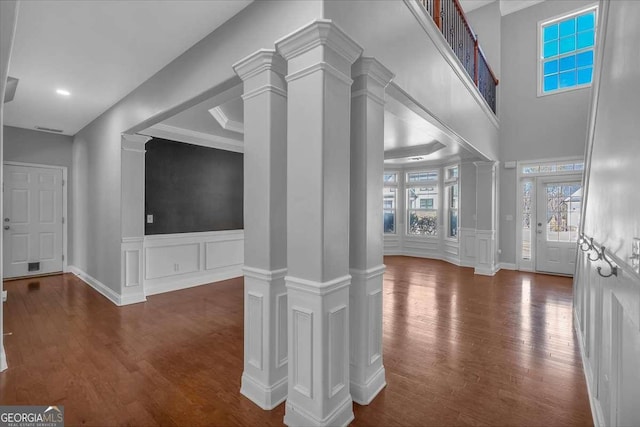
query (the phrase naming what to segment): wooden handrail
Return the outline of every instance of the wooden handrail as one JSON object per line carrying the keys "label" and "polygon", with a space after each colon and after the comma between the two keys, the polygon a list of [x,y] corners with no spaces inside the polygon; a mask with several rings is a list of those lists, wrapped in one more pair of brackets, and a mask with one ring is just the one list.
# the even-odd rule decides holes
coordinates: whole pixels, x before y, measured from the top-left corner
{"label": "wooden handrail", "polygon": [[[445,37],[458,57],[465,67],[468,73],[495,113],[495,88],[499,83],[485,55],[480,46],[477,36],[472,29],[461,5],[459,0],[418,0],[432,17],[433,21],[440,31]],[[468,55],[464,60],[464,46],[468,46],[467,41],[458,43],[455,38],[454,32],[460,30],[468,32],[470,39],[464,39],[470,41],[473,45],[473,64],[469,63]],[[443,7],[447,26],[454,25],[452,28],[443,28],[444,23],[442,14],[443,8],[442,2],[451,2]],[[484,80],[487,73],[493,81],[493,86],[488,89]],[[457,21],[453,24],[449,21],[452,19],[449,11],[456,13],[462,22]],[[480,59],[482,59],[483,65],[482,76],[481,78]],[[452,2],[454,9],[449,7]]]}

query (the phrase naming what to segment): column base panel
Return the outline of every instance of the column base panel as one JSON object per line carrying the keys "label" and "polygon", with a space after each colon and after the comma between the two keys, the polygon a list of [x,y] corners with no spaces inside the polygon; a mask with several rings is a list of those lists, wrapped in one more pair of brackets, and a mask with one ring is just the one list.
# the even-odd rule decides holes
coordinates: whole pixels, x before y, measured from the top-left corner
{"label": "column base panel", "polygon": [[352,380],[350,384],[350,392],[354,402],[360,405],[366,405],[370,404],[386,385],[385,370],[383,366],[378,370],[364,385]]}
{"label": "column base panel", "polygon": [[256,404],[256,405],[265,410],[269,410],[273,409],[286,400],[288,391],[288,382],[286,377],[271,386],[264,385],[250,377],[245,373],[242,374],[240,393]]}
{"label": "column base panel", "polygon": [[284,422],[288,427],[309,426],[319,427],[332,426],[348,426],[354,419],[352,396],[348,396],[335,410],[326,417],[321,420],[300,407],[288,401],[286,404]]}

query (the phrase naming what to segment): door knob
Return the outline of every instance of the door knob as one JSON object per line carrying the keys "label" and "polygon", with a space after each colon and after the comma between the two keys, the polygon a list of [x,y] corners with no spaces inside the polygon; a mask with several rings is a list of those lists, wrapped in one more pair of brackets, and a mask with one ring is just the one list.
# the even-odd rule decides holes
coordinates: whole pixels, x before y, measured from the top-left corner
{"label": "door knob", "polygon": [[541,225],[542,227],[542,223],[540,221],[537,225],[540,227]]}
{"label": "door knob", "polygon": [[538,230],[537,232],[538,234],[542,234],[542,230]]}
{"label": "door knob", "polygon": [[9,225],[5,225],[4,228],[5,230],[9,230],[10,228],[10,226]]}
{"label": "door knob", "polygon": [[9,222],[10,220],[11,219],[7,217],[5,218],[4,219],[5,222]]}

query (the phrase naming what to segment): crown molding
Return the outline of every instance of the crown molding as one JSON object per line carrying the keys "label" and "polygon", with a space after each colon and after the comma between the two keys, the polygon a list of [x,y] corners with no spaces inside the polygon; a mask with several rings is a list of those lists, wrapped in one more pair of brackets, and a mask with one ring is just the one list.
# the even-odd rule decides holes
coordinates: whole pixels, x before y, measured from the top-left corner
{"label": "crown molding", "polygon": [[355,78],[359,76],[369,76],[383,87],[385,87],[392,81],[395,76],[392,72],[373,57],[360,57],[352,66],[352,78]]}
{"label": "crown molding", "polygon": [[142,131],[146,135],[153,137],[171,140],[211,148],[220,149],[228,151],[244,153],[244,142],[224,137],[177,127],[158,123]]}
{"label": "crown molding", "polygon": [[311,50],[319,46],[325,46],[337,53],[345,59],[351,64],[362,54],[363,49],[338,26],[332,20],[326,19],[318,19],[286,36],[276,41],[276,49],[287,61]]}
{"label": "crown molding", "polygon": [[239,133],[244,134],[244,124],[241,122],[230,120],[224,112],[221,106],[214,107],[214,108],[207,110],[220,125],[223,129]]}
{"label": "crown molding", "polygon": [[233,64],[232,67],[238,76],[244,81],[253,77],[265,71],[272,71],[284,76],[287,72],[287,63],[274,49],[261,49]]}

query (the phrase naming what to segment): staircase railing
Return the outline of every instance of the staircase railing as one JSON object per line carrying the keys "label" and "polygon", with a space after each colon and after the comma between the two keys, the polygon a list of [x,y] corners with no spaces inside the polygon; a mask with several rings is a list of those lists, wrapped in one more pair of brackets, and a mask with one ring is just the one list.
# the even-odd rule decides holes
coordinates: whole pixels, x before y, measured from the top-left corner
{"label": "staircase railing", "polygon": [[478,38],[469,25],[463,10],[458,0],[419,0],[431,16],[463,66],[494,113],[496,113],[496,90],[499,82],[488,63],[484,54],[478,43]]}

